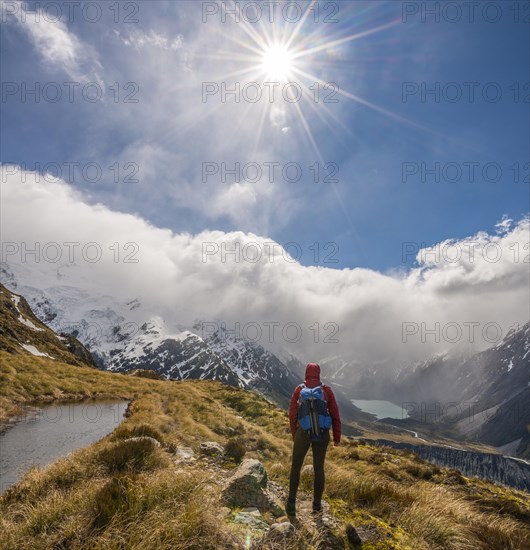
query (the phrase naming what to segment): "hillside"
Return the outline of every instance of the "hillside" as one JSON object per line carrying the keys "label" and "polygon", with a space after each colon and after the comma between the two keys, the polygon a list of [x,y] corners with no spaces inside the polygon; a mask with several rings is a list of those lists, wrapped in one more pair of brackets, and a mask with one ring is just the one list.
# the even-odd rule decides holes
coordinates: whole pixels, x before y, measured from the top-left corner
{"label": "hillside", "polygon": [[[2,400],[22,402],[57,397],[111,395],[132,399],[127,419],[111,434],[96,444],[77,452],[43,470],[30,471],[23,480],[0,497],[0,548],[242,548],[247,540],[251,548],[338,548],[453,549],[524,548],[530,536],[528,495],[425,463],[409,451],[377,446],[352,439],[329,451],[325,500],[330,504],[322,521],[315,521],[306,513],[307,495],[302,500],[302,522],[284,535],[269,525],[283,521],[275,508],[245,511],[240,504],[222,501],[241,457],[259,459],[268,474],[267,490],[282,498],[287,484],[291,446],[286,413],[255,393],[210,381],[167,382],[58,363],[48,358],[0,352]],[[311,488],[311,472],[305,469],[301,486],[305,492]],[[215,446],[206,442],[220,443],[226,452],[215,457]]]}

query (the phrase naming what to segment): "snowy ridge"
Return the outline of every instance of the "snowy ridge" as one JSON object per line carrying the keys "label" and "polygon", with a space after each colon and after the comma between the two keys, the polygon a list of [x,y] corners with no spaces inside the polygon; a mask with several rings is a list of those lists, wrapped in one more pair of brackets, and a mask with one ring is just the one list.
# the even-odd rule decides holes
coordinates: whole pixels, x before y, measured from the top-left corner
{"label": "snowy ridge", "polygon": [[188,379],[211,379],[242,388],[253,388],[281,400],[289,397],[293,387],[297,382],[283,362],[259,344],[234,337],[221,329],[205,338],[201,337],[200,322],[190,330],[186,327],[169,327],[161,316],[144,308],[139,297],[121,298],[105,295],[96,283],[76,280],[57,267],[57,274],[52,276],[47,272],[47,284],[38,289],[31,284],[36,274],[28,271],[24,265],[8,265],[4,263],[0,265],[1,278],[9,288],[24,296],[37,317],[56,332],[63,332],[74,335],[92,354],[100,368],[123,373],[135,369],[151,369],[167,379],[179,380]]}

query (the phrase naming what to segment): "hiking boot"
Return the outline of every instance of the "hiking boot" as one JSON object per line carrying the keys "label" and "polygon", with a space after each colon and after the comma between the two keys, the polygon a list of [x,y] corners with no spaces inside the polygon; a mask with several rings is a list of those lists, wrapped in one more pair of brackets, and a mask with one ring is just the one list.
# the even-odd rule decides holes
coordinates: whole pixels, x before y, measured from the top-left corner
{"label": "hiking boot", "polygon": [[314,514],[318,514],[323,512],[323,510],[321,502],[317,503],[313,502],[312,511]]}
{"label": "hiking boot", "polygon": [[288,499],[285,504],[285,508],[286,514],[289,517],[295,517],[296,515],[296,505],[294,500]]}

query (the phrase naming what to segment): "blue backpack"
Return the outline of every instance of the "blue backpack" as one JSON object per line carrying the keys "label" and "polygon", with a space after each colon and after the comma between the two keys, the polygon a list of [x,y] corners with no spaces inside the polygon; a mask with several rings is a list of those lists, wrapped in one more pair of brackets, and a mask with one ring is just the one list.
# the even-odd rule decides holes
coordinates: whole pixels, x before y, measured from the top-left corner
{"label": "blue backpack", "polygon": [[323,433],[331,428],[332,420],[328,410],[327,403],[324,397],[324,392],[322,384],[313,388],[309,388],[302,384],[299,386],[301,390],[298,402],[298,421],[300,426],[310,437],[312,441],[321,441]]}

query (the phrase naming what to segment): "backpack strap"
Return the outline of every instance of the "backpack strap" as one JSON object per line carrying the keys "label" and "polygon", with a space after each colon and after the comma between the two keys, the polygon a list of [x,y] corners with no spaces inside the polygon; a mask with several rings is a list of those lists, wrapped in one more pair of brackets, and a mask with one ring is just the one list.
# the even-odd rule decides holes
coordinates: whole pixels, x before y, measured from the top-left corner
{"label": "backpack strap", "polygon": [[326,391],[329,387],[324,384],[321,384],[322,389],[323,399],[325,401],[326,405],[328,408],[328,414],[329,412],[329,407],[328,396],[326,392]]}
{"label": "backpack strap", "polygon": [[305,387],[305,384],[301,383],[296,387],[300,389],[300,391],[298,395],[298,399],[297,401],[299,407],[302,399],[301,392]]}

